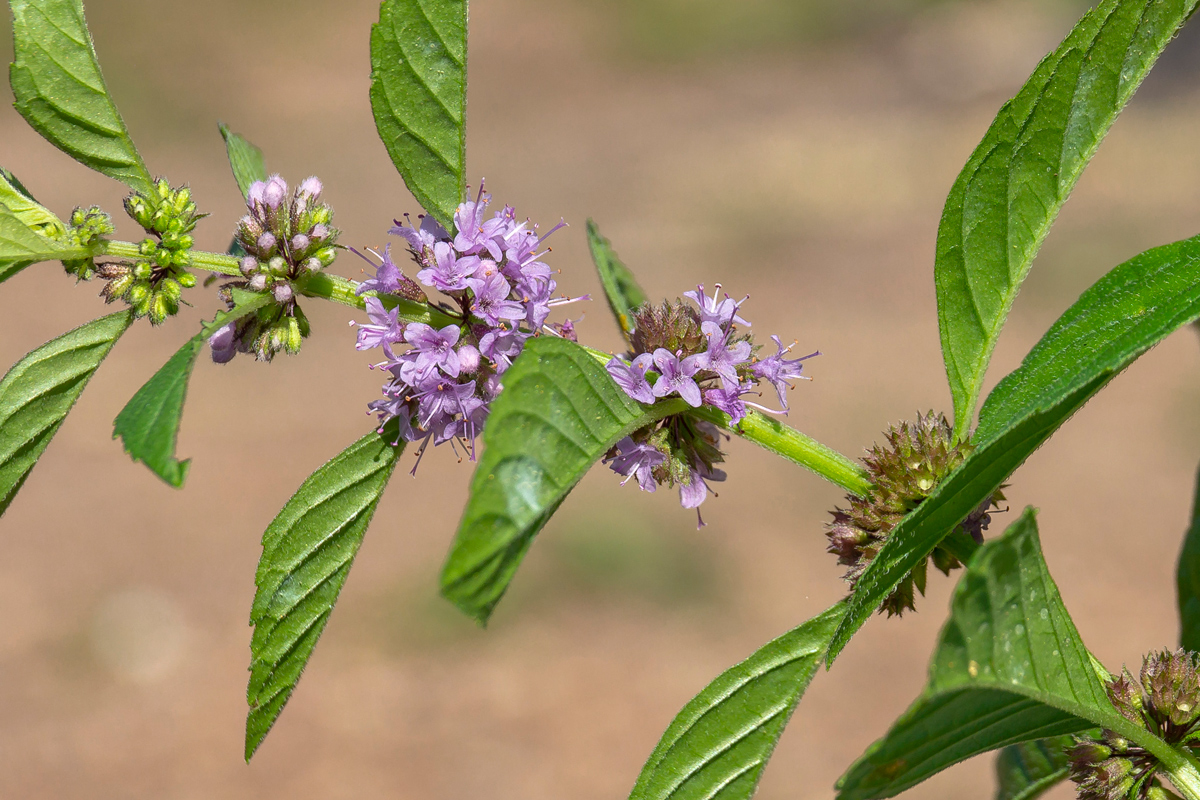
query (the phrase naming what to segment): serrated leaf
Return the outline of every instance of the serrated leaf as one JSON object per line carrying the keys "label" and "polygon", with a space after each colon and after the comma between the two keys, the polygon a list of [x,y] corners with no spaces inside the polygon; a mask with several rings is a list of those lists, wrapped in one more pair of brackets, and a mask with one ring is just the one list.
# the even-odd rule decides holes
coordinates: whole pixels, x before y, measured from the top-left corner
{"label": "serrated leaf", "polygon": [[269,296],[256,293],[245,303],[229,311],[218,313],[213,321],[202,326],[202,330],[173,355],[163,367],[143,385],[117,416],[114,422],[113,438],[121,438],[126,452],[136,461],[141,461],[169,485],[180,488],[186,479],[190,460],[180,461],[175,458],[176,446],[189,379],[197,358],[209,337],[221,327],[257,310],[266,304]]}
{"label": "serrated leaf", "polygon": [[465,197],[465,147],[467,28],[467,0],[384,0],[380,7],[380,21],[372,26],[370,50],[372,67],[370,101],[377,129],[390,157],[416,201],[448,230],[453,230],[453,212]]}
{"label": "serrated leaf", "polygon": [[845,619],[829,649],[831,662],[857,630],[908,573],[931,553],[941,539],[986,499],[1083,404],[1129,364],[1176,329],[1200,316],[1200,241],[1200,236],[1147,251],[1108,272],[1056,321],[1015,371],[1004,378],[985,401],[973,442],[976,450],[897,526],[859,580]]}
{"label": "serrated leaf", "polygon": [[0,382],[0,516],[5,512],[97,368],[132,321],[131,313],[124,311],[95,320],[53,340],[31,352],[13,366]]}
{"label": "serrated leaf", "polygon": [[1074,744],[1074,737],[1069,735],[1025,742],[1006,747],[999,753],[996,764],[997,782],[996,800],[1034,800],[1068,777],[1069,765],[1065,750]]}
{"label": "serrated leaf", "polygon": [[681,400],[667,400],[647,407],[629,398],[587,350],[565,339],[542,337],[530,340],[521,355],[504,375],[504,390],[495,400],[483,434],[483,453],[474,474],[464,514],[442,574],[442,593],[463,611],[484,624],[510,582],[532,540],[583,475],[621,438],[653,421],[688,408]]}
{"label": "serrated leaf", "polygon": [[9,212],[30,229],[52,240],[60,238],[66,233],[66,226],[55,214],[37,202],[20,181],[9,171],[0,166],[0,202]]}
{"label": "serrated leaf", "polygon": [[633,311],[647,301],[647,297],[632,273],[621,261],[611,246],[610,242],[601,235],[594,221],[590,219],[587,222],[587,234],[591,254],[602,284],[608,304],[622,332],[628,337],[636,328]]}
{"label": "serrated leaf", "polygon": [[754,794],[765,766],[793,712],[818,667],[830,636],[844,611],[844,604],[840,603],[766,645],[744,661],[727,670],[685,706],[670,725],[644,767],[631,794],[629,800],[679,800],[702,797],[711,800],[745,800]]}
{"label": "serrated leaf", "polygon": [[243,137],[232,131],[225,124],[219,124],[219,130],[227,147],[227,156],[236,182],[243,197],[247,197],[250,186],[255,182],[268,180],[262,151]]}
{"label": "serrated leaf", "polygon": [[1106,0],[1085,15],[1060,46],[1042,61],[1016,97],[1005,104],[955,182],[947,200],[938,235],[935,270],[942,348],[955,409],[955,430],[961,435],[968,431],[989,359],[1011,305],[1049,228],[1110,126],[1143,80],[1166,45],[1198,5],[1196,0]]}
{"label": "serrated leaf", "polygon": [[109,96],[86,23],[81,0],[9,0],[13,16],[14,62],[10,66],[10,81],[15,97],[14,106],[30,125],[52,144],[90,168],[123,182],[143,194],[152,195],[152,179],[130,137],[123,120]]}
{"label": "serrated leaf", "polygon": [[256,573],[256,593],[249,621],[254,628],[251,644],[251,673],[247,693],[249,708],[246,727],[245,756],[248,762],[275,722],[294,689],[335,604],[380,499],[404,446],[393,446],[395,432],[369,433],[312,474],[292,497],[262,535],[263,554]]}
{"label": "serrated leaf", "polygon": [[838,782],[839,800],[864,800],[891,797],[966,758],[1023,741],[1075,733],[1094,727],[1105,727],[1141,743],[1154,737],[1126,720],[1110,705],[1103,685],[1064,605],[1042,557],[1034,511],[1028,508],[1003,536],[987,543],[972,558],[954,591],[950,618],[943,629],[932,660],[928,687],[882,739],[872,745]]}
{"label": "serrated leaf", "polygon": [[1177,598],[1180,616],[1180,643],[1183,648],[1190,651],[1200,651],[1200,474],[1198,474],[1192,512],[1191,524],[1185,536],[1177,567]]}

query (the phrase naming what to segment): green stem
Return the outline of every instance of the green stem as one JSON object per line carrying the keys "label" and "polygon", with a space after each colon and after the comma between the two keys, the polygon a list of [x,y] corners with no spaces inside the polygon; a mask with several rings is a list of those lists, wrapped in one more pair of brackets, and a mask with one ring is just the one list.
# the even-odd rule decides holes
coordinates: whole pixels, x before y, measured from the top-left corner
{"label": "green stem", "polygon": [[1163,750],[1170,752],[1170,760],[1164,757],[1165,753],[1154,753],[1167,769],[1171,781],[1183,794],[1189,800],[1200,800],[1200,766],[1194,756],[1166,745]]}

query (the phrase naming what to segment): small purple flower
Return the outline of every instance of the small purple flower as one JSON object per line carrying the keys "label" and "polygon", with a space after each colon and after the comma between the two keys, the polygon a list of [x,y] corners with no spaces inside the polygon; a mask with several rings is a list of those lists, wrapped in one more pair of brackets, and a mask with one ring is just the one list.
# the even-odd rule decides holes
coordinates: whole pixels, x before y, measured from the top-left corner
{"label": "small purple flower", "polygon": [[381,263],[377,267],[361,253],[353,248],[349,249],[376,268],[376,277],[361,282],[356,291],[356,295],[361,295],[368,291],[375,291],[386,294],[395,294],[400,292],[402,277],[402,273],[390,257],[390,244],[385,247],[382,256],[375,252],[381,259]]}
{"label": "small purple flower", "polygon": [[804,360],[820,355],[819,351],[810,354],[797,359],[787,359],[783,358],[795,345],[791,345],[785,348],[782,344],[778,336],[772,335],[772,339],[776,344],[778,349],[777,353],[754,364],[750,369],[755,376],[772,384],[777,392],[781,405],[786,413],[788,406],[786,392],[791,385],[788,381],[805,378],[801,375]]}
{"label": "small purple flower", "polygon": [[417,279],[428,286],[432,286],[443,292],[461,291],[467,288],[467,279],[473,276],[479,267],[480,259],[474,256],[458,258],[453,248],[447,242],[437,242],[432,246],[433,260],[432,265],[418,272]]}
{"label": "small purple flower", "polygon": [[468,278],[466,282],[476,295],[471,307],[474,313],[492,327],[500,326],[503,321],[521,320],[526,316],[526,312],[520,303],[508,299],[512,287],[499,272],[491,272],[484,278]]}
{"label": "small purple flower", "polygon": [[236,341],[236,322],[232,322],[222,327],[209,337],[208,342],[210,346],[212,359],[215,363],[222,364],[226,363],[233,359],[237,352]]}
{"label": "small purple flower", "polygon": [[743,340],[727,346],[727,335],[717,324],[710,322],[704,322],[701,329],[708,338],[708,347],[707,352],[696,355],[698,368],[718,373],[725,388],[736,388],[740,382],[737,372],[737,366],[749,361],[752,350],[750,342]]}
{"label": "small purple flower", "polygon": [[626,478],[620,485],[625,485],[631,477],[635,477],[641,490],[648,492],[656,491],[657,483],[652,474],[654,468],[666,462],[666,456],[657,449],[646,443],[639,444],[627,436],[617,443],[618,454],[612,457],[609,465],[612,470]]}
{"label": "small purple flower", "polygon": [[479,346],[480,353],[491,362],[492,368],[499,374],[505,372],[522,350],[525,342],[532,335],[518,330],[500,328],[486,332],[480,339]]}
{"label": "small purple flower", "polygon": [[419,228],[411,225],[405,226],[398,220],[394,220],[394,226],[389,230],[390,234],[403,237],[416,253],[420,254],[427,248],[432,248],[437,241],[447,241],[450,237],[443,227],[432,216],[422,215]]}
{"label": "small purple flower", "polygon": [[655,396],[650,385],[646,379],[645,375],[653,363],[653,355],[645,353],[638,356],[630,363],[618,356],[614,357],[607,363],[606,368],[610,375],[617,384],[628,396],[637,401],[646,404],[651,404],[655,402]]}
{"label": "small purple flower", "polygon": [[705,480],[724,481],[727,475],[722,471],[715,469],[710,470],[701,465],[697,467],[692,467],[689,474],[689,483],[680,485],[680,501],[683,508],[697,508],[698,529],[706,525],[700,515],[699,507],[707,497],[710,490]]}
{"label": "small purple flower", "polygon": [[659,368],[660,376],[652,390],[655,397],[663,397],[676,392],[692,407],[699,407],[702,402],[701,392],[693,377],[698,369],[696,356],[690,356],[681,360],[675,355],[663,348],[657,348],[653,355],[653,362]]}
{"label": "small purple flower", "polygon": [[449,325],[439,330],[422,323],[410,323],[404,332],[404,339],[415,349],[405,357],[412,358],[417,372],[424,374],[436,367],[450,377],[458,377],[460,369],[459,357],[453,346],[459,341],[460,329],[457,325]]}
{"label": "small purple flower", "polygon": [[700,308],[700,316],[703,323],[711,322],[724,329],[731,324],[740,324],[748,327],[752,324],[738,316],[737,312],[740,306],[748,297],[739,302],[733,300],[727,296],[724,300],[718,301],[717,297],[721,289],[721,284],[716,284],[716,290],[712,299],[705,295],[703,285],[698,285],[696,292],[685,292],[684,296],[693,300]]}
{"label": "small purple flower", "polygon": [[746,404],[741,400],[742,390],[735,387],[705,390],[704,397],[706,403],[730,415],[732,424],[736,424],[746,417],[747,411]]}
{"label": "small purple flower", "polygon": [[360,324],[357,338],[356,349],[361,351],[378,347],[385,347],[404,340],[404,325],[398,319],[398,310],[387,311],[379,300],[374,297],[368,297],[365,302],[367,312],[370,319],[370,324]]}

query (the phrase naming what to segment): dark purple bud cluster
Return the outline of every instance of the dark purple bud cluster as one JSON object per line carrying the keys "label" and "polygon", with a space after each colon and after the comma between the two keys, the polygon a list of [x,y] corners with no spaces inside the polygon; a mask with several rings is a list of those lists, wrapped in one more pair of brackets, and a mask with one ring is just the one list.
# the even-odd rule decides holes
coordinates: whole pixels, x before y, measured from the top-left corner
{"label": "dark purple bud cluster", "polygon": [[[745,418],[748,407],[783,415],[788,412],[787,391],[802,374],[802,361],[820,354],[816,352],[796,359],[785,358],[793,346],[784,347],[777,336],[772,336],[778,352],[764,359],[757,359],[752,338],[737,328],[751,325],[738,314],[744,299],[720,298],[720,284],[711,298],[705,294],[703,285],[684,295],[695,303],[694,307],[680,299],[657,307],[647,303],[633,313],[635,329],[628,338],[633,351],[628,358],[617,356],[608,361],[607,370],[619,387],[634,400],[647,404],[676,395],[695,409],[707,404],[728,414],[733,425]],[[605,457],[611,468],[628,479],[635,476],[643,491],[654,491],[658,484],[679,485],[682,506],[696,509],[708,495],[706,480],[724,480],[725,474],[712,465],[722,460],[716,427],[677,414],[621,440]],[[758,395],[757,385],[764,380],[775,388],[782,410],[774,410],[744,399],[749,395]]]}
{"label": "dark purple bud cluster", "polygon": [[[918,414],[915,423],[904,422],[886,432],[886,446],[874,445],[863,460],[874,487],[866,498],[847,494],[849,508],[837,508],[832,512],[833,520],[828,526],[829,552],[838,555],[838,563],[850,567],[844,578],[853,586],[899,522],[929,496],[945,476],[963,462],[972,447],[965,441],[955,443],[952,429],[944,415],[931,412],[925,415]],[[914,609],[915,590],[924,595],[928,560],[912,571],[879,609],[895,616]],[[997,491],[964,521],[961,527],[979,543],[990,522],[990,511],[1004,499],[1003,492]],[[939,546],[930,556],[934,565],[945,574],[962,565],[947,551]]]}
{"label": "dark purple bud cluster", "polygon": [[339,232],[332,224],[332,209],[320,201],[323,186],[316,177],[308,177],[293,192],[279,175],[273,175],[268,180],[253,183],[247,193],[248,214],[240,220],[236,234],[236,241],[245,254],[239,265],[244,279],[223,284],[221,292],[228,305],[233,308],[232,288],[271,294],[271,302],[258,312],[221,328],[210,338],[213,360],[219,363],[229,362],[238,352],[252,353],[260,360],[269,361],[279,352],[297,353],[310,331],[309,323],[296,301],[297,281],[332,264],[337,255],[336,242]]}
{"label": "dark purple bud cluster", "polygon": [[[1196,654],[1181,650],[1152,653],[1145,657],[1139,679],[1135,679],[1127,670],[1109,682],[1107,688],[1109,699],[1120,713],[1133,724],[1146,729],[1170,744],[1194,750],[1200,747],[1200,663]],[[1157,776],[1161,765],[1150,752],[1112,731],[1103,730],[1098,738],[1082,737],[1067,752],[1070,759],[1070,778],[1078,785],[1078,797],[1082,800],[1142,800],[1165,795]]]}
{"label": "dark purple bud cluster", "polygon": [[[391,373],[380,398],[369,405],[378,416],[381,430],[393,419],[397,421],[400,439],[422,442],[417,462],[429,443],[460,442],[473,461],[475,441],[487,417],[490,404],[502,389],[501,378],[531,337],[547,333],[575,339],[571,324],[546,324],[552,308],[574,300],[552,297],[557,285],[548,266],[541,261],[543,241],[563,223],[541,236],[530,222],[518,222],[510,205],[488,217],[486,210],[491,198],[481,187],[477,199],[460,204],[454,216],[456,232],[452,235],[431,217],[421,216],[418,227],[397,222],[389,232],[406,239],[418,268],[417,281],[447,296],[450,301],[437,307],[456,321],[439,329],[422,323],[404,322],[379,297],[367,296],[366,304],[370,322],[359,327],[357,349],[383,348],[384,360],[375,366]],[[360,284],[359,291],[423,301],[426,293],[391,260],[390,247],[377,255],[376,276]]]}

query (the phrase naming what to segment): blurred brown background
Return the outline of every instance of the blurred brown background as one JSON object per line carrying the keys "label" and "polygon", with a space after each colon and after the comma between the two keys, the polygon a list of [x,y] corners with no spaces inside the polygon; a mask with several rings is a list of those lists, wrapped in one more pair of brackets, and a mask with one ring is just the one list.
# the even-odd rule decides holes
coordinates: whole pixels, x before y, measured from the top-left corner
{"label": "blurred brown background", "polygon": [[[643,496],[602,469],[588,476],[541,536],[488,631],[477,630],[436,596],[436,575],[459,514],[471,468],[442,449],[428,455],[416,480],[396,472],[336,612],[295,697],[251,766],[241,760],[250,605],[260,532],[304,477],[368,428],[364,407],[379,391],[342,307],[308,302],[316,334],[300,357],[197,368],[178,452],[195,459],[185,492],[168,489],[110,439],[111,421],[123,404],[216,306],[210,293],[194,292],[196,306],[156,332],[139,323],[105,363],[0,526],[0,796],[7,798],[490,798],[622,798],[676,710],[721,670],[830,604],[845,591],[821,531],[838,490],[739,441],[730,444],[729,480],[704,507],[708,527],[698,532],[671,492]],[[889,424],[927,408],[949,409],[934,314],[931,255],[946,190],[998,107],[1069,28],[1080,7],[1074,2],[834,2],[830,0],[475,0],[472,23],[469,167],[497,196],[547,226],[563,215],[573,227],[556,235],[553,260],[569,293],[598,292],[583,240],[583,220],[593,215],[652,295],[676,295],[700,281],[753,295],[745,310],[757,330],[824,351],[794,395],[791,423],[853,455]],[[189,183],[205,211],[198,244],[223,250],[240,207],[215,124],[221,119],[265,149],[269,166],[294,181],[313,173],[324,179],[347,244],[382,245],[391,218],[416,208],[377,140],[367,101],[367,34],[377,3],[91,0],[87,8],[109,85],[152,171]],[[1149,353],[1070,423],[1014,477],[1011,505],[1039,505],[1047,557],[1086,641],[1111,668],[1176,640],[1172,564],[1188,515],[1200,441],[1200,347],[1189,329]],[[990,381],[1007,372],[1081,290],[1125,257],[1200,229],[1200,28],[1176,43],[1108,139],[1046,244],[997,350]],[[763,799],[831,797],[834,779],[918,692],[953,581],[937,578],[916,616],[871,622],[804,700],[762,782]],[[105,311],[94,285],[73,288],[53,264],[30,269],[0,289],[0,364],[9,365],[34,346]],[[121,187],[82,168],[39,139],[8,106],[0,106],[0,160],[60,215],[85,202],[120,212]],[[990,757],[949,770],[912,793],[927,798],[991,795]],[[588,342],[610,348],[619,343],[602,303],[591,304],[581,331]],[[8,19],[1,20],[0,57],[10,58]],[[355,276],[360,266],[349,256],[332,269]],[[122,215],[119,233],[138,235]]]}

